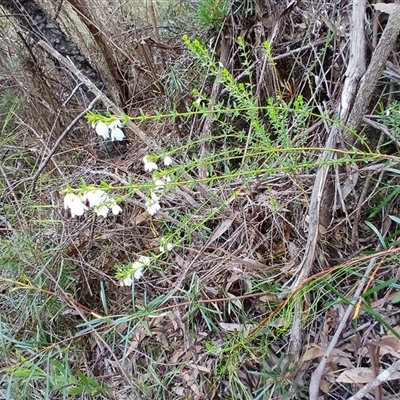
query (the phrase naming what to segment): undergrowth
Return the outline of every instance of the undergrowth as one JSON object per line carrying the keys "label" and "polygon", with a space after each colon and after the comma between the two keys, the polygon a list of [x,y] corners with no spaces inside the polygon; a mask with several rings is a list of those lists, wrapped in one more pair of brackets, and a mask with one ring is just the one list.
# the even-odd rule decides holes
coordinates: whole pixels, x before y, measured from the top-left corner
{"label": "undergrowth", "polygon": [[[5,226],[0,241],[0,282],[2,301],[0,308],[0,393],[5,399],[74,398],[118,398],[116,393],[137,398],[178,399],[189,398],[188,386],[195,395],[218,393],[225,399],[259,399],[288,396],[301,361],[288,357],[287,337],[293,322],[294,308],[299,301],[308,304],[300,326],[311,331],[319,322],[319,317],[335,306],[352,302],[352,286],[362,275],[369,255],[363,254],[357,263],[340,263],[317,273],[294,292],[290,292],[301,247],[299,225],[291,218],[300,216],[310,197],[310,183],[300,183],[300,176],[313,175],[321,165],[322,148],[308,145],[307,127],[316,119],[331,127],[340,122],[319,114],[299,95],[289,101],[281,94],[259,105],[244,41],[239,38],[238,45],[243,63],[249,67],[244,79],[237,81],[229,71],[212,57],[201,42],[184,37],[183,41],[198,64],[196,68],[220,80],[226,97],[210,107],[208,96],[199,89],[193,91],[195,100],[189,110],[124,118],[139,124],[212,119],[212,131],[203,136],[200,131],[184,142],[174,144],[162,143],[162,154],[150,153],[149,160],[159,165],[152,174],[122,177],[119,182],[76,180],[68,183],[68,176],[54,177],[56,167],[42,176],[34,187],[21,176],[21,172],[32,176],[37,165],[28,134],[13,126],[18,100],[9,105],[6,94],[0,104],[3,121],[1,133],[2,164],[1,171],[2,222]],[[137,234],[131,247],[124,248],[124,236],[85,253],[94,240],[107,240],[108,219],[97,220],[90,211],[72,222],[62,211],[62,198],[66,193],[82,194],[91,190],[102,190],[113,196],[124,210],[132,199],[145,209],[144,204],[157,189],[156,181],[165,179],[159,195],[160,211],[153,217],[143,217],[153,236]],[[330,165],[336,168],[379,161],[393,166],[399,162],[396,157],[373,152],[365,144],[351,150],[338,150]],[[391,329],[369,305],[374,294],[388,287],[397,288],[395,280],[377,280],[364,295],[361,310]],[[88,266],[99,269],[98,259],[106,254],[110,261],[96,285],[98,294],[82,295],[89,278]],[[386,194],[372,206],[371,220],[385,208],[388,196],[397,197],[398,185],[390,182],[380,188]],[[224,15],[223,2],[216,2],[214,14],[200,16],[208,25],[219,24]],[[276,180],[297,182],[299,191],[277,196]],[[132,266],[141,257],[148,257],[127,289],[118,284],[134,273]],[[397,245],[397,229],[389,239],[379,238],[383,249]],[[91,112],[88,121],[96,123],[114,117]],[[70,225],[82,235],[70,238],[63,236]],[[112,217],[111,229],[117,229],[122,220]],[[241,269],[240,258],[257,268]],[[169,156],[173,164],[161,167],[162,158]],[[385,262],[398,262],[393,253]],[[257,236],[251,228],[256,225],[262,233]],[[306,393],[306,387],[298,387],[298,393]],[[93,302],[88,305],[80,304],[86,298]],[[291,259],[294,265],[284,272]],[[315,340],[310,334],[307,345]],[[295,248],[291,254],[288,242]],[[270,240],[269,248],[262,240]],[[20,147],[22,137],[26,144]]]}

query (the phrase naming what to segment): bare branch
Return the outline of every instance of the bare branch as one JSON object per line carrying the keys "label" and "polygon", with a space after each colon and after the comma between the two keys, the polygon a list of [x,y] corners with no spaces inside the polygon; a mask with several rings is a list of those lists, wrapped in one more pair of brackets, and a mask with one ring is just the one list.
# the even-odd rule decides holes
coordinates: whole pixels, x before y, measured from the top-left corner
{"label": "bare branch", "polygon": [[[374,52],[370,63],[366,72],[360,82],[355,101],[350,114],[346,122],[349,127],[358,127],[362,121],[367,108],[370,102],[377,83],[385,67],[389,55],[400,33],[400,5],[393,6],[393,11],[390,15],[389,19],[377,47]],[[354,143],[356,139],[351,133],[346,133],[344,139],[350,144]]]}
{"label": "bare branch", "polygon": [[[80,71],[76,68],[74,64],[59,53],[52,47],[47,43],[43,41],[39,41],[38,43],[40,47],[41,47],[50,54],[56,59],[66,68],[78,78],[88,89],[92,93],[101,100],[104,105],[114,114],[118,116],[124,116],[123,112],[100,90]],[[128,122],[125,126],[129,129],[146,144],[151,146],[155,150],[160,150],[160,147],[156,143],[149,139],[146,135],[137,125],[132,122]]]}

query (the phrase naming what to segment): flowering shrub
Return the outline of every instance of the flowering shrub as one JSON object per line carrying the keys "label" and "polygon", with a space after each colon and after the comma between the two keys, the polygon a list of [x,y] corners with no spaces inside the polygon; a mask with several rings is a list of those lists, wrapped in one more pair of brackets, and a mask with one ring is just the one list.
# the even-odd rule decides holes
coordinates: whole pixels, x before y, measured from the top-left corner
{"label": "flowering shrub", "polygon": [[[78,195],[71,192],[66,193],[64,197],[64,208],[70,211],[72,217],[81,216],[87,211],[91,209],[99,216],[106,218],[110,212],[117,216],[123,209],[116,203],[115,199],[110,198],[106,191],[98,188],[89,187],[91,188],[84,187]],[[157,164],[160,158],[158,155],[150,154],[143,157],[144,168],[145,172],[152,173],[153,186],[145,200],[145,205],[149,215],[154,216],[161,208],[160,201],[166,190],[166,185],[172,181],[170,174],[156,173],[159,168]],[[88,117],[97,134],[106,140],[117,141],[123,140],[125,136],[122,130],[122,121],[112,116],[103,117],[89,112]],[[131,264],[116,265],[116,277],[119,281],[121,286],[131,286],[135,280],[139,280],[142,276],[144,268],[150,265],[151,258],[143,255]],[[173,244],[169,242],[166,238],[161,238],[159,249],[161,254],[169,252],[173,249]],[[163,157],[163,165],[168,168],[172,165],[173,161],[170,156]]]}
{"label": "flowering shrub", "polygon": [[64,198],[64,209],[67,210],[69,209],[71,213],[71,217],[82,216],[86,210],[89,210],[89,208],[93,208],[94,212],[99,216],[106,218],[110,210],[114,215],[118,215],[123,209],[116,203],[115,199],[110,199],[106,192],[102,190],[96,189],[92,190],[87,191],[81,195],[76,195],[73,193],[67,193]]}

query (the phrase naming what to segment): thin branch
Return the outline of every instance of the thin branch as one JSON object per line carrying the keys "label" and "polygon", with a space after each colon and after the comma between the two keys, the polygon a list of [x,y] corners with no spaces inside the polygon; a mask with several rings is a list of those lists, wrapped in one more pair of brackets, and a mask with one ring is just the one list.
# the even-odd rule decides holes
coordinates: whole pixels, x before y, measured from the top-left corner
{"label": "thin branch", "polygon": [[353,396],[347,400],[361,400],[370,392],[381,385],[383,383],[389,380],[393,374],[400,370],[400,360],[398,360],[388,368],[379,374],[374,380],[370,382],[361,389]]}
{"label": "thin branch", "polygon": [[[354,99],[356,96],[358,83],[365,67],[365,52],[364,19],[366,4],[366,0],[354,0],[353,4],[351,21],[350,42],[350,59],[346,73],[346,78],[343,89],[341,99],[339,115],[342,120],[346,120],[350,112]],[[318,171],[310,202],[309,217],[310,224],[305,255],[301,264],[302,268],[299,278],[296,283],[299,284],[307,277],[311,270],[315,257],[315,253],[317,241],[321,200],[327,177],[329,167],[327,162],[331,159],[333,154],[330,150],[323,152],[322,160],[326,162]],[[352,312],[353,306],[349,306],[345,314],[331,343],[317,368],[312,375],[310,385],[309,400],[317,400],[319,397],[319,391],[320,383],[329,356],[331,352],[336,344],[341,332],[344,328],[348,318]],[[337,144],[337,139],[342,133],[342,128],[334,126],[330,133],[325,148],[335,148]],[[366,281],[364,277],[357,290],[356,297],[360,295]],[[369,269],[372,269],[375,260],[371,260]]]}
{"label": "thin branch", "polygon": [[[124,114],[117,105],[113,102],[100,90],[69,60],[64,57],[51,46],[47,43],[43,41],[39,41],[37,44],[50,54],[81,81],[88,89],[92,93],[101,100],[104,105],[116,115],[123,117]],[[158,145],[149,138],[147,136],[137,125],[132,122],[128,122],[125,126],[129,129],[147,145],[151,146],[155,150],[160,151],[161,149],[159,145]]]}
{"label": "thin branch", "polygon": [[[358,127],[362,121],[367,108],[370,102],[378,81],[386,65],[388,57],[396,42],[400,32],[400,5],[393,6],[393,12],[390,14],[389,19],[378,44],[373,54],[367,70],[361,80],[358,88],[356,97],[350,114],[346,122],[349,127]],[[344,138],[347,143],[351,144],[355,142],[356,137],[350,133],[345,133]]]}
{"label": "thin branch", "polygon": [[[352,304],[350,304],[342,318],[336,331],[317,368],[313,373],[311,377],[310,384],[309,400],[319,400],[319,394],[320,382],[324,373],[327,362],[332,352],[336,346],[339,339],[348,322],[348,320],[352,313],[355,306]],[[355,293],[353,297],[353,303],[355,303],[359,298],[369,279],[369,275],[374,267],[375,266],[376,258],[370,259],[370,261],[366,271],[362,279],[359,284]]]}
{"label": "thin branch", "polygon": [[46,157],[42,162],[35,174],[31,179],[33,180],[33,187],[34,187],[38,178],[53,155],[62,141],[76,124],[87,114],[87,112],[91,110],[100,98],[99,94],[88,106],[85,110],[80,113],[68,126],[60,136],[57,140],[52,148]]}

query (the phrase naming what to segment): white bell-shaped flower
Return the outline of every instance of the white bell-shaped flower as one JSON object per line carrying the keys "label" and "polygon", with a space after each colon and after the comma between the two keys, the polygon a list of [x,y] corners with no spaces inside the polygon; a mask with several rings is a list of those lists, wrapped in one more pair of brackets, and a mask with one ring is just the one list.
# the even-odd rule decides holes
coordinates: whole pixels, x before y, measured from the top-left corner
{"label": "white bell-shaped flower", "polygon": [[133,275],[136,280],[140,279],[143,273],[143,269],[144,267],[149,265],[150,263],[150,258],[146,256],[140,256],[138,260],[133,263],[132,266]]}
{"label": "white bell-shaped flower", "polygon": [[125,278],[121,281],[120,280],[120,285],[123,286],[131,286],[134,280],[134,279],[138,280],[142,277],[143,273],[143,269],[150,264],[150,258],[146,256],[140,256],[138,260],[132,263],[131,269],[132,275]]}
{"label": "white bell-shaped flower", "polygon": [[105,140],[109,139],[109,128],[104,122],[100,121],[95,125],[95,130],[98,135],[103,137]]}
{"label": "white bell-shaped flower", "polygon": [[83,215],[85,210],[88,210],[88,208],[81,200],[78,196],[72,193],[69,193],[65,195],[64,200],[64,208],[65,210],[69,209],[71,213],[71,217],[79,216]]}
{"label": "white bell-shaped flower", "polygon": [[163,159],[165,160],[163,161],[165,166],[169,166],[171,165],[173,161],[171,157],[167,156]]}
{"label": "white bell-shaped flower", "polygon": [[151,202],[146,202],[146,205],[148,213],[153,216],[158,212],[161,208],[160,204],[158,202],[154,202],[150,201]]}
{"label": "white bell-shaped flower", "polygon": [[160,204],[159,203],[160,198],[158,197],[156,193],[152,192],[151,194],[151,198],[146,200],[145,205],[146,203],[147,210],[150,215],[154,216],[161,208]]}
{"label": "white bell-shaped flower", "polygon": [[83,200],[88,202],[90,207],[95,207],[100,205],[109,200],[109,196],[108,195],[105,191],[99,189],[95,189],[93,190],[87,191],[83,196]]}
{"label": "white bell-shaped flower", "polygon": [[158,192],[158,193],[162,193],[164,190],[165,182],[159,179],[154,180],[155,188],[154,190]]}
{"label": "white bell-shaped flower", "polygon": [[109,205],[113,214],[116,215],[118,215],[121,211],[122,213],[122,208],[118,205],[114,199],[111,199],[109,203]]}
{"label": "white bell-shaped flower", "polygon": [[107,217],[109,210],[109,208],[105,205],[103,204],[94,208],[95,213],[99,216],[101,216],[105,218]]}
{"label": "white bell-shaped flower", "polygon": [[109,130],[110,128],[111,136],[111,140],[114,141],[114,140],[118,141],[122,141],[125,137],[124,133],[123,132],[120,128],[122,128],[122,125],[120,120],[118,120],[111,122],[108,126]]}
{"label": "white bell-shaped flower", "polygon": [[133,281],[131,276],[130,276],[126,278],[121,281],[120,282],[120,286],[132,286]]}
{"label": "white bell-shaped flower", "polygon": [[157,170],[158,168],[157,164],[149,160],[148,159],[148,155],[147,155],[143,158],[144,166],[144,170],[148,172],[152,172],[153,170]]}
{"label": "white bell-shaped flower", "polygon": [[160,243],[159,249],[161,253],[163,253],[167,251],[171,251],[173,248],[174,247],[172,243],[167,242],[165,238],[161,238]]}

